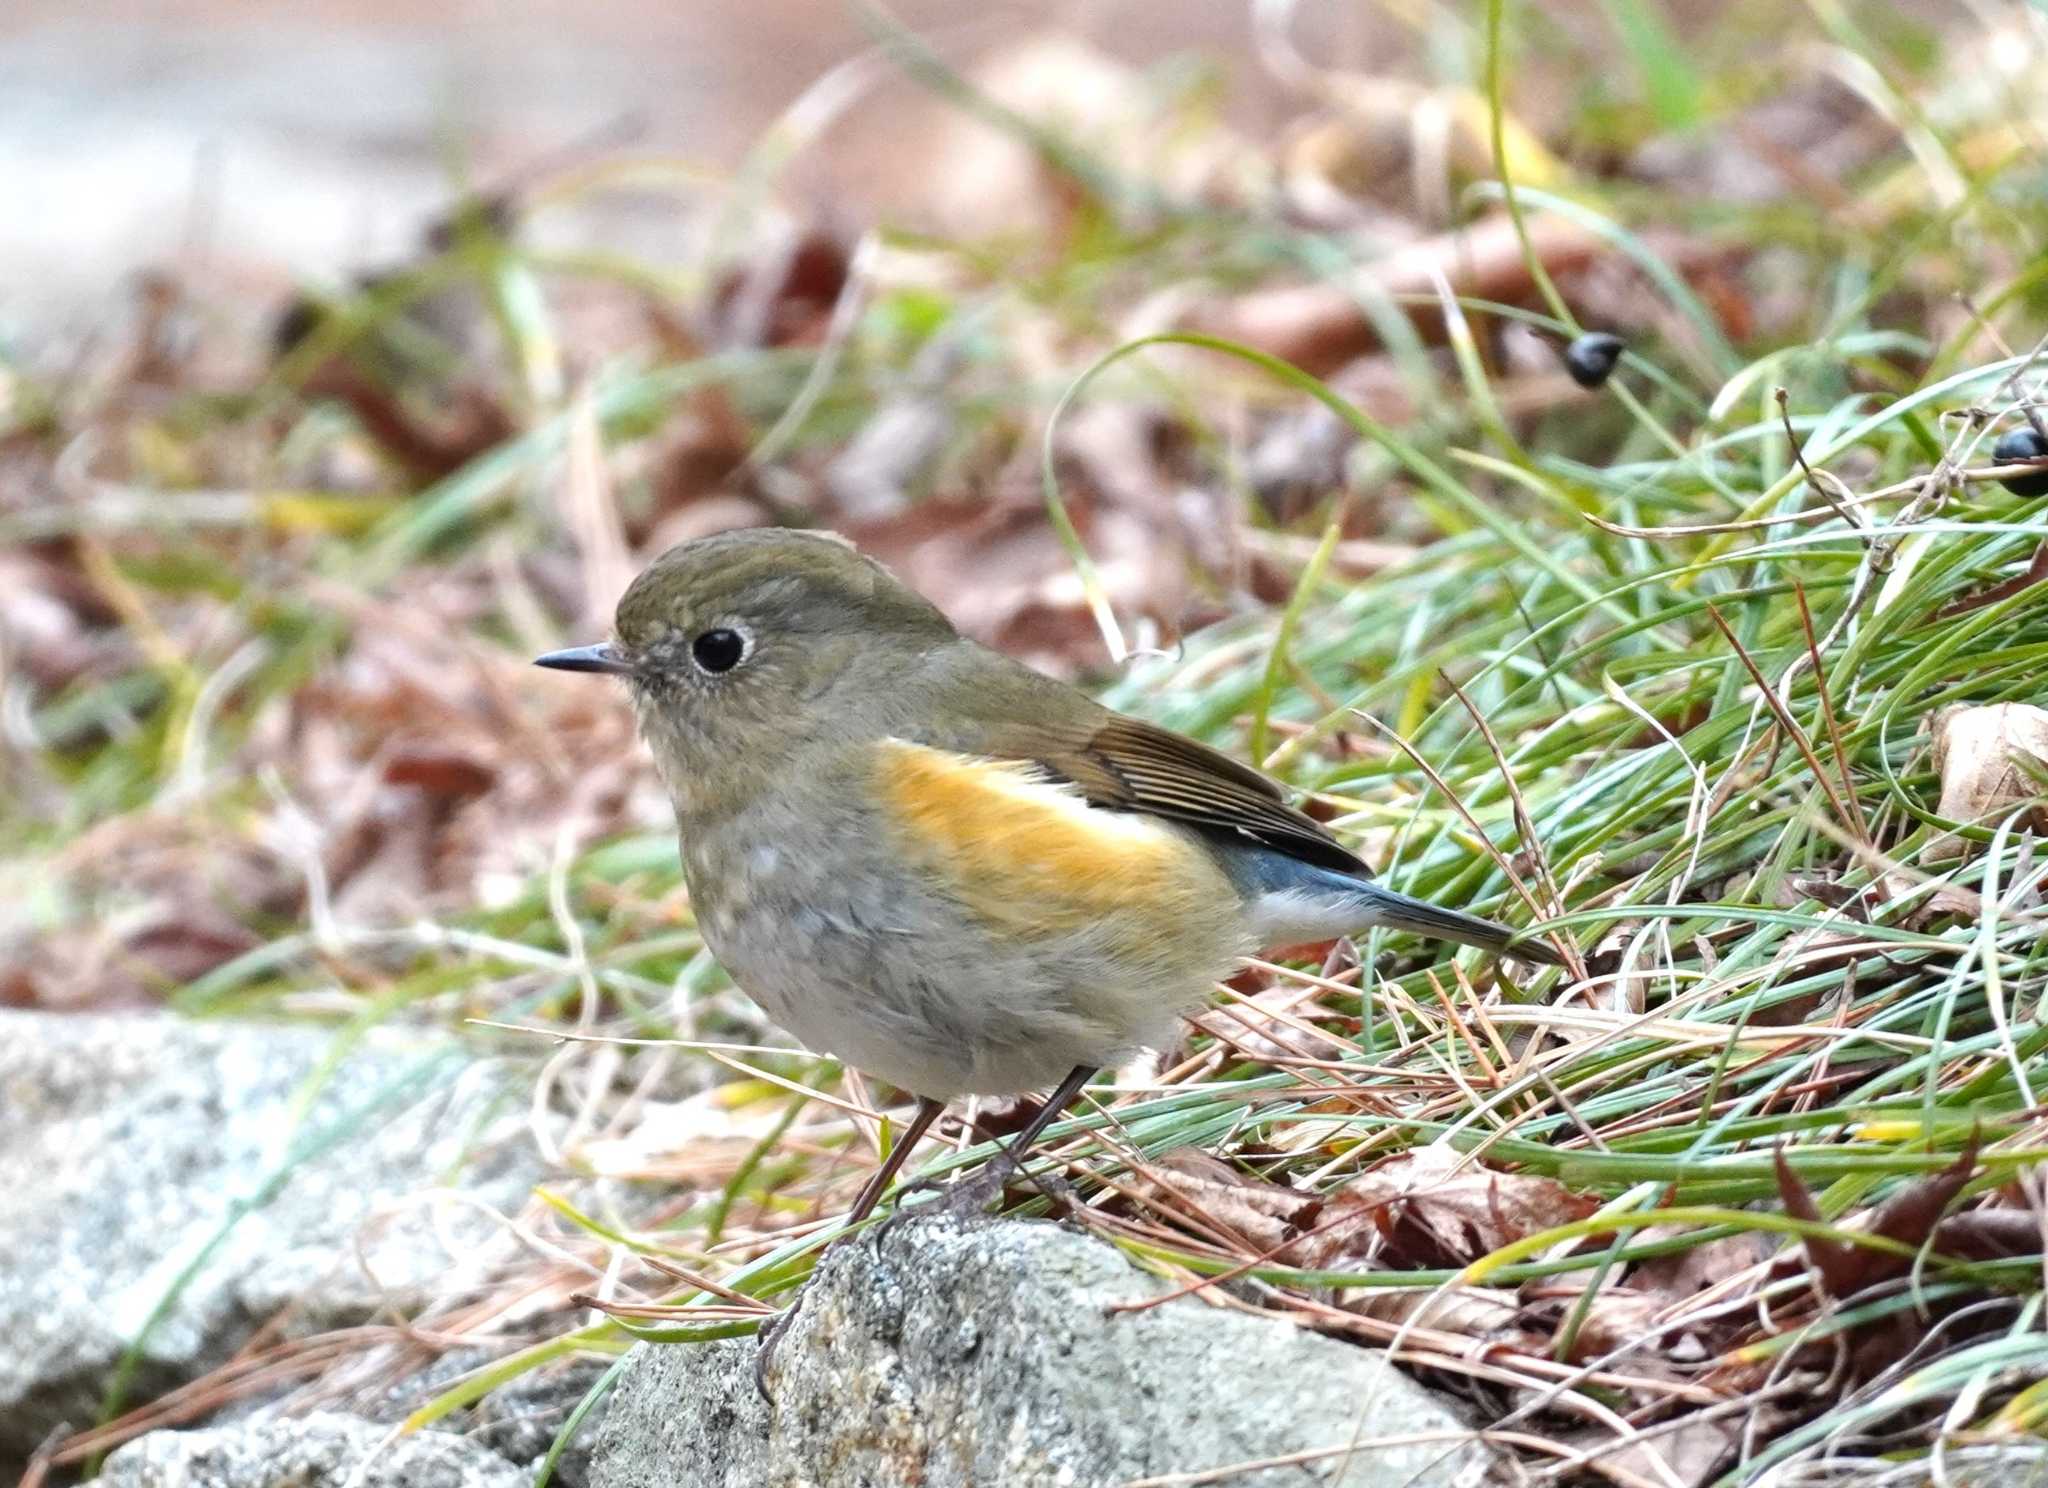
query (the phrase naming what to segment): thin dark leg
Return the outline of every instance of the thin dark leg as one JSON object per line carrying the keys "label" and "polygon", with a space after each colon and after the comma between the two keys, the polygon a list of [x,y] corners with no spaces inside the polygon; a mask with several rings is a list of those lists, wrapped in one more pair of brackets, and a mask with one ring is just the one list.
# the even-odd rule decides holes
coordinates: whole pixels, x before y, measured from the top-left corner
{"label": "thin dark leg", "polygon": [[916,1145],[944,1108],[943,1102],[920,1096],[917,1110],[910,1123],[862,1190],[845,1219],[844,1226],[848,1228],[858,1224],[871,1213]]}
{"label": "thin dark leg", "polygon": [[[920,1097],[915,1115],[862,1190],[843,1222],[843,1229],[857,1225],[871,1213],[910,1154],[945,1107],[941,1101]],[[802,1290],[790,1304],[763,1325],[758,1334],[754,1373],[757,1390],[763,1399],[772,1404],[767,1378],[776,1350],[802,1303]]]}
{"label": "thin dark leg", "polygon": [[991,1167],[999,1170],[1020,1171],[1026,1157],[1048,1127],[1075,1099],[1086,1084],[1097,1072],[1094,1067],[1077,1065],[1060,1083],[1023,1130],[1017,1134],[992,1163]]}
{"label": "thin dark leg", "polygon": [[[1068,1074],[1021,1131],[1000,1149],[978,1174],[945,1187],[943,1199],[936,1205],[906,1210],[900,1194],[896,1211],[874,1231],[876,1246],[882,1246],[895,1226],[918,1214],[945,1212],[958,1216],[980,1213],[999,1195],[1010,1178],[1021,1171],[1023,1163],[1048,1126],[1058,1118],[1096,1071],[1094,1067],[1077,1066]],[[1048,1182],[1039,1185],[1049,1198],[1057,1199]],[[926,1179],[914,1187],[939,1187]]]}

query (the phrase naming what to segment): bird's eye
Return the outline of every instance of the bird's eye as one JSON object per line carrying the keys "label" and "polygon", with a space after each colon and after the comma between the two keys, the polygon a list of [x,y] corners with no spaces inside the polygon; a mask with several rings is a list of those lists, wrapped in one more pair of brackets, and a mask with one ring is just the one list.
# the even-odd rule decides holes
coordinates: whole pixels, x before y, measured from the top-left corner
{"label": "bird's eye", "polygon": [[727,672],[743,660],[748,649],[746,638],[737,630],[721,627],[705,631],[696,636],[691,644],[692,655],[698,667],[706,673],[717,674]]}

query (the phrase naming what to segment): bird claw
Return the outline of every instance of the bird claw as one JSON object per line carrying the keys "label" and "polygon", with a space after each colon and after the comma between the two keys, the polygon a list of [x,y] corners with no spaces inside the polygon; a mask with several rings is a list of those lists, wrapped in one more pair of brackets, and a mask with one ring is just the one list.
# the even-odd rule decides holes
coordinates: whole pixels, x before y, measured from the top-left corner
{"label": "bird claw", "polygon": [[[1079,1195],[1068,1182],[1050,1172],[1026,1172],[1005,1153],[994,1159],[975,1176],[947,1183],[925,1177],[906,1185],[897,1193],[894,1211],[875,1228],[873,1244],[877,1253],[900,1224],[918,1218],[943,1216],[962,1221],[987,1216],[987,1212],[1011,1182],[1022,1176],[1061,1212],[1069,1214],[1080,1207]],[[906,1207],[903,1201],[921,1190],[939,1194],[935,1202]]]}
{"label": "bird claw", "polygon": [[[945,1183],[932,1179],[920,1179],[904,1187],[897,1195],[894,1211],[876,1227],[874,1244],[878,1252],[896,1227],[911,1218],[942,1216],[963,1219],[979,1216],[1000,1196],[1008,1180],[1007,1165],[999,1158],[971,1178]],[[906,1207],[904,1201],[920,1190],[936,1193],[939,1197],[932,1203]]]}
{"label": "bird claw", "polygon": [[753,1377],[757,1391],[765,1403],[774,1406],[774,1398],[768,1383],[768,1377],[776,1352],[801,1308],[805,1289],[800,1288],[789,1304],[762,1324],[756,1335],[757,1350],[753,1366]]}

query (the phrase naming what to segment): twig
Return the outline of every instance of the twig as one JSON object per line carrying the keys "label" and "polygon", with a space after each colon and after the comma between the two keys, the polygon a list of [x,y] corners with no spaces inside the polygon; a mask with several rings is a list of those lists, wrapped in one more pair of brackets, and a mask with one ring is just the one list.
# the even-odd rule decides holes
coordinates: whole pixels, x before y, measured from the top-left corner
{"label": "twig", "polygon": [[1403,750],[1472,830],[1488,855],[1503,872],[1532,915],[1543,919],[1544,910],[1516,871],[1512,863],[1488,835],[1470,810],[1435,769],[1399,732],[1363,710],[1353,708],[1352,713],[1371,727],[1384,733]]}
{"label": "twig", "polygon": [[1800,752],[1842,821],[1861,829],[1861,816],[1853,815],[1836,792],[1827,774],[1822,768],[1807,738],[1715,605],[1709,602],[1706,606],[1708,612],[1760,689],[1762,699]]}
{"label": "twig", "polygon": [[1512,768],[1488,722],[1462,688],[1448,672],[1439,672],[1440,676],[1472,718],[1494,760],[1508,792],[1517,833],[1541,884],[1550,899],[1550,914],[1561,914],[1564,910],[1562,896]]}
{"label": "twig", "polygon": [[1871,840],[1871,834],[1864,818],[1849,770],[1849,757],[1840,732],[1837,716],[1833,707],[1809,608],[1803,585],[1795,580],[1794,588],[1823,715],[1841,775],[1846,799],[1854,815],[1854,825],[1862,839]]}
{"label": "twig", "polygon": [[1837,478],[1823,471],[1816,471],[1808,462],[1792,424],[1787,390],[1780,385],[1773,390],[1790,449],[1808,484],[1848,526],[1854,529],[1862,526],[1853,510],[1845,505],[1843,499],[1854,495],[1843,486],[1839,494],[1829,487],[1843,485]]}

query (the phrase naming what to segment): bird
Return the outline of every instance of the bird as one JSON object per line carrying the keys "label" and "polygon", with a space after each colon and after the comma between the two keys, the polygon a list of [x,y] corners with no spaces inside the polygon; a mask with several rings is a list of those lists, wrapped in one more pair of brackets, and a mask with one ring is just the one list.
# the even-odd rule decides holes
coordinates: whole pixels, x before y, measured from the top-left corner
{"label": "bird", "polygon": [[1272,778],[1200,742],[1107,706],[961,634],[939,609],[836,533],[755,527],[698,538],[665,551],[633,580],[617,606],[613,639],[538,656],[539,667],[622,677],[674,812],[690,900],[703,941],[746,994],[800,1042],[918,1098],[915,1115],[844,1217],[848,1229],[870,1215],[919,1140],[952,1099],[1054,1091],[967,1194],[984,1206],[1052,1121],[1100,1070],[1170,1042],[1178,1026],[1249,953],[1381,928],[1485,948],[1537,964],[1561,964],[1558,951],[1494,921],[1394,892]]}

